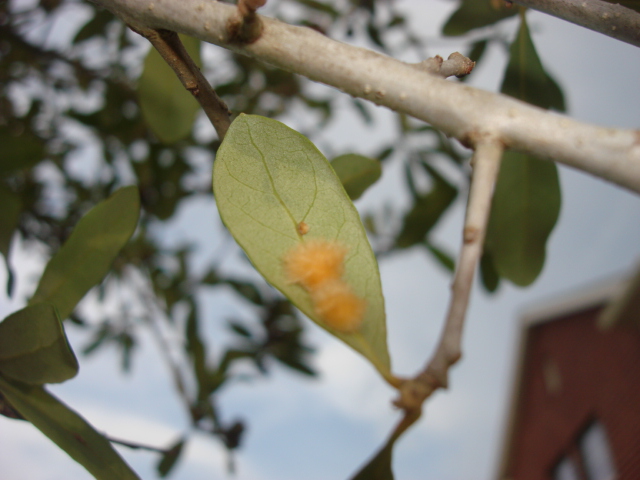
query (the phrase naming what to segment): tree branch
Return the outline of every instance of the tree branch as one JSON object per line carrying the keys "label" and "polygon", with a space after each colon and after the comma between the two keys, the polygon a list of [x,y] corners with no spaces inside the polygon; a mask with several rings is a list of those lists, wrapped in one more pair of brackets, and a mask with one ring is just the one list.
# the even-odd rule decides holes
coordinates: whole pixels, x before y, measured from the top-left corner
{"label": "tree branch", "polygon": [[177,33],[168,30],[143,28],[130,26],[134,31],[147,39],[174,71],[183,85],[198,101],[217,132],[219,139],[223,139],[230,125],[230,112],[226,104],[220,99],[184,47]]}
{"label": "tree branch", "polygon": [[472,160],[473,172],[463,234],[463,242],[453,283],[448,313],[438,346],[426,368],[413,379],[405,381],[399,389],[400,397],[393,403],[408,412],[419,411],[424,401],[438,388],[448,388],[448,369],[461,358],[461,338],[476,268],[482,252],[485,234],[489,216],[494,187],[498,175],[503,146],[497,139],[486,138],[477,138],[477,144]]}
{"label": "tree branch", "polygon": [[230,41],[227,22],[237,12],[234,7],[223,3],[200,0],[165,0],[156,3],[148,0],[93,0],[112,11],[135,28],[167,29],[193,36],[337,88],[354,97],[360,97],[422,120],[467,144],[477,133],[488,133],[501,140],[505,147],[572,166],[640,193],[640,131],[597,127],[523,103],[508,96],[487,92],[421,72],[413,66],[381,54],[335,41],[309,28],[291,26],[273,19],[261,17],[264,28],[259,40],[247,45],[238,45]]}
{"label": "tree branch", "polygon": [[640,47],[640,13],[619,4],[610,3],[603,0],[512,0],[517,4],[534,9],[598,32],[624,42]]}

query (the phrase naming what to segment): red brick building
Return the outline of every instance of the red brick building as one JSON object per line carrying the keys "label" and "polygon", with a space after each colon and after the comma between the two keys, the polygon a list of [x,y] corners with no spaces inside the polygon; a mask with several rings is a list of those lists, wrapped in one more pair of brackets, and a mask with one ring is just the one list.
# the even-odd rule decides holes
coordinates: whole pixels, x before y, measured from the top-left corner
{"label": "red brick building", "polygon": [[640,480],[640,274],[633,280],[625,283],[613,282],[582,293],[579,297],[528,315],[523,323],[519,365],[517,369],[508,424],[497,479],[504,480]]}

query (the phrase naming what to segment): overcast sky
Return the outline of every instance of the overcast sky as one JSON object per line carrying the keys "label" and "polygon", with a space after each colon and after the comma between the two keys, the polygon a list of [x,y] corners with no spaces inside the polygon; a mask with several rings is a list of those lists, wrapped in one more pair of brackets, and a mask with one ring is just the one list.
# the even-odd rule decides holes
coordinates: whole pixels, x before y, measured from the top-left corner
{"label": "overcast sky", "polygon": [[[503,284],[498,294],[490,297],[478,289],[473,295],[464,342],[464,358],[452,371],[450,391],[437,393],[427,405],[424,417],[396,446],[394,465],[397,480],[483,480],[492,478],[503,431],[521,314],[581,288],[631,272],[640,259],[640,197],[584,174],[560,168],[563,202],[560,220],[550,239],[547,263],[539,280],[531,288],[519,289]],[[400,414],[389,406],[395,394],[362,358],[307,320],[307,341],[317,348],[315,364],[321,375],[314,381],[276,367],[268,378],[234,386],[220,396],[220,408],[226,419],[245,418],[249,426],[245,443],[236,458],[238,479],[265,480],[321,480],[347,478],[381,445]],[[569,112],[575,118],[605,125],[637,128],[640,124],[640,49],[532,11],[528,17],[542,62],[564,88]],[[115,437],[161,445],[171,444],[188,425],[154,345],[144,340],[130,376],[121,376],[113,355],[101,354],[82,359],[79,377],[50,389],[100,429]],[[387,311],[390,349],[395,373],[413,375],[430,356],[446,309],[450,277],[420,249],[385,258],[380,264]],[[4,480],[80,480],[92,477],[29,424],[1,418],[0,423],[0,471]],[[214,440],[196,436],[171,478],[183,480],[227,479],[225,453]],[[322,134],[322,139],[338,150],[372,151],[372,145],[385,139],[387,113],[379,108],[379,128],[360,127],[345,107],[345,114]],[[453,40],[435,40],[439,27],[454,5],[446,1],[398,0],[398,6],[412,12],[410,17],[425,38],[433,39],[430,54],[446,56],[460,47]],[[204,211],[211,224],[188,234],[204,244],[222,227],[210,203],[195,201],[176,223],[176,241],[195,220],[201,225]],[[384,181],[369,191],[357,205],[364,210],[377,208],[387,200],[402,204],[403,198],[397,198],[398,164],[385,164]],[[506,60],[504,51],[495,45],[469,83],[494,91],[498,90]],[[436,231],[436,239],[454,253],[458,249],[464,202],[462,198]],[[156,455],[120,450],[142,478],[152,478]],[[36,272],[42,268],[36,258],[16,255],[13,261],[17,271]],[[23,306],[23,296],[9,301],[0,290],[0,315],[5,315]],[[238,309],[215,296],[205,299],[219,323],[221,308]],[[206,331],[214,344],[222,344],[220,323]],[[18,288],[27,293],[30,275],[22,274]],[[503,27],[505,34],[512,34],[517,24],[513,20]],[[71,332],[76,351],[84,337]],[[7,276],[0,267],[0,286]]]}

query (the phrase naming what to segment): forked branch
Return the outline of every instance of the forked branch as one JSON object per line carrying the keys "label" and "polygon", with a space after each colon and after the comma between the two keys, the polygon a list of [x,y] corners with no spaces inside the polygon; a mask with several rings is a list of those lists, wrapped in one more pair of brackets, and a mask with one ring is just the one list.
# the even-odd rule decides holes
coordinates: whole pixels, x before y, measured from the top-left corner
{"label": "forked branch", "polygon": [[144,0],[93,0],[108,8],[134,28],[163,29],[183,33],[255,58],[261,61],[335,87],[354,97],[360,97],[422,120],[467,144],[471,144],[470,133],[477,131],[492,131],[503,141],[505,147],[541,158],[546,158],[577,168],[640,193],[640,130],[605,128],[583,123],[524,103],[507,96],[488,92],[446,80],[419,70],[413,66],[381,54],[335,41],[309,28],[291,26],[273,19],[258,16],[264,27],[261,36],[251,44],[235,43],[228,27],[228,20],[237,15],[236,7],[219,2],[200,0],[165,0],[155,3]]}

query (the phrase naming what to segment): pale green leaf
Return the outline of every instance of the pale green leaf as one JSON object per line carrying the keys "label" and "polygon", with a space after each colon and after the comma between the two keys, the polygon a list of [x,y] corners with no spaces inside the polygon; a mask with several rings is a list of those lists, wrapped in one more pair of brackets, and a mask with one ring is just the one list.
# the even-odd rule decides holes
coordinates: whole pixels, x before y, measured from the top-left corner
{"label": "pale green leaf", "polygon": [[108,441],[80,416],[48,392],[41,386],[31,386],[5,378],[0,374],[0,390],[15,410],[41,431],[98,480],[139,480],[139,478],[116,452]]}
{"label": "pale green leaf", "polygon": [[[385,378],[390,379],[390,362],[387,349],[384,304],[378,267],[358,213],[328,161],[307,138],[277,121],[257,116],[240,115],[232,124],[218,152],[214,165],[214,193],[222,219],[256,268],[269,282],[286,296],[306,315],[369,359]],[[286,280],[283,270],[283,256],[302,241],[318,238],[339,242],[349,249],[345,263],[344,278],[359,297],[366,299],[367,307],[364,321],[359,331],[351,334],[340,333],[331,329],[316,315],[309,294],[301,287]],[[302,236],[296,227],[303,221],[310,227],[308,233]]]}
{"label": "pale green leaf", "polygon": [[140,207],[138,188],[130,185],[121,189],[89,211],[78,223],[69,238],[48,263],[30,303],[49,302],[55,305],[61,318],[66,319],[87,291],[100,282],[110,269],[113,261],[132,235],[137,225]]}
{"label": "pale green leaf", "polygon": [[331,165],[342,183],[351,200],[356,200],[372,185],[379,179],[382,173],[380,161],[360,155],[354,154],[346,154],[337,157],[331,161]]}
{"label": "pale green leaf", "polygon": [[[174,72],[162,58],[155,48],[151,48],[144,62],[143,71],[138,83],[138,94],[142,114],[150,128],[160,141],[166,144],[174,143],[187,137],[191,132],[199,107],[198,103],[182,84]],[[180,36],[185,48],[196,64],[200,65],[199,41],[193,37]]]}
{"label": "pale green leaf", "polygon": [[0,325],[0,374],[19,381],[30,384],[59,383],[75,376],[78,370],[78,363],[67,341],[65,333],[59,318],[53,306],[45,303],[40,303],[25,308],[5,318]]}

